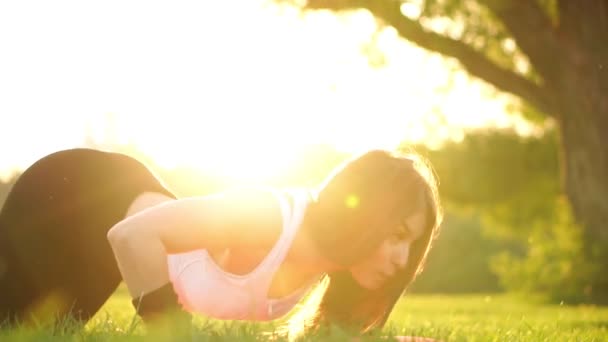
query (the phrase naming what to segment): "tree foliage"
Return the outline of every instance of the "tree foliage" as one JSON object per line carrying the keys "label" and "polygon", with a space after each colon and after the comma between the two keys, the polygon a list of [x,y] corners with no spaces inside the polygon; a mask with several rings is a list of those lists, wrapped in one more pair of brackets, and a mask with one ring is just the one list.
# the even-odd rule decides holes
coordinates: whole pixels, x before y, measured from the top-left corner
{"label": "tree foliage", "polygon": [[[471,217],[480,217],[480,222],[454,226],[452,222],[446,221],[448,237],[440,236],[429,260],[430,275],[422,278],[422,289],[435,286],[444,277],[454,277],[450,282],[459,287],[464,282],[443,269],[448,269],[466,275],[465,280],[475,276],[487,286],[492,284],[492,278],[487,276],[487,271],[492,270],[499,279],[501,288],[521,292],[533,292],[556,301],[574,302],[588,300],[591,295],[590,280],[599,276],[601,264],[585,252],[585,245],[581,227],[574,221],[571,208],[559,188],[558,143],[555,132],[549,132],[540,138],[524,138],[503,130],[487,130],[468,135],[461,143],[449,143],[439,150],[429,150],[422,147],[418,148],[433,164],[440,177],[440,191],[449,211],[474,213]],[[453,255],[454,251],[440,251],[444,248],[467,252],[460,259]],[[454,259],[459,261],[457,265],[449,266]],[[443,264],[440,270],[434,266],[438,263]],[[481,260],[467,258],[472,255]],[[476,233],[477,224],[481,232]]]}
{"label": "tree foliage", "polygon": [[591,294],[591,289],[589,281],[602,271],[601,266],[589,259],[589,256],[585,253],[582,232],[579,226],[574,222],[568,202],[562,197],[558,197],[553,203],[553,212],[548,217],[539,217],[529,221],[527,238],[519,240],[525,251],[521,256],[505,251],[491,257],[491,268],[499,277],[504,288],[518,292],[531,293],[538,293],[552,301],[574,303],[586,300]]}

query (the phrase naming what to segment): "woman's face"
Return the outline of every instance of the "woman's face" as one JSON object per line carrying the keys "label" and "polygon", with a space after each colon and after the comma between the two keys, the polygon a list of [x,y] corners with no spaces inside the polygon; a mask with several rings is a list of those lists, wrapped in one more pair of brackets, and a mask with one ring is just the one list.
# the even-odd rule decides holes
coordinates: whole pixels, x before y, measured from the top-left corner
{"label": "woman's face", "polygon": [[397,273],[397,271],[406,267],[408,261],[410,248],[413,242],[422,236],[426,227],[426,220],[424,210],[420,210],[415,213],[404,220],[399,227],[396,227],[395,232],[382,242],[378,249],[367,258],[349,268],[350,272],[354,279],[364,288],[371,290],[378,289],[391,277]]}

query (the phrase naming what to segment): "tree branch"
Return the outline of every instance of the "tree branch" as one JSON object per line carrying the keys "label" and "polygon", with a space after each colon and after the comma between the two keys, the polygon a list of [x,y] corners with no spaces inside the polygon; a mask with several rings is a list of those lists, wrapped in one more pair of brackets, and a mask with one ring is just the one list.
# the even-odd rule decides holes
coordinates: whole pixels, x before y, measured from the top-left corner
{"label": "tree branch", "polygon": [[526,54],[535,68],[546,82],[557,82],[556,75],[558,75],[563,66],[560,60],[560,56],[563,56],[563,47],[561,47],[556,35],[550,19],[538,4],[537,1],[527,0],[488,0],[479,2],[486,5],[508,29],[517,43],[518,47]]}
{"label": "tree branch", "polygon": [[335,11],[340,11],[360,8],[368,10],[375,16],[396,29],[401,37],[408,40],[425,49],[436,52],[446,56],[456,58],[470,74],[483,80],[506,92],[511,93],[521,98],[547,115],[554,116],[553,103],[546,89],[509,70],[499,67],[485,56],[463,42],[426,30],[417,22],[402,15],[400,9],[400,2],[389,0],[309,0],[305,8],[310,9],[327,9]]}

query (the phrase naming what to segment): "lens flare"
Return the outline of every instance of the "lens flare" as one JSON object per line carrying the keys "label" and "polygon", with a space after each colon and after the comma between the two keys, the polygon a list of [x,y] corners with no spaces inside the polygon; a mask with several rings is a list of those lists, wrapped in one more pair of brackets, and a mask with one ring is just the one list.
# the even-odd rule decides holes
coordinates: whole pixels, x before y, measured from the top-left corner
{"label": "lens flare", "polygon": [[352,194],[348,196],[345,201],[345,205],[349,208],[354,209],[358,207],[360,202],[359,196]]}

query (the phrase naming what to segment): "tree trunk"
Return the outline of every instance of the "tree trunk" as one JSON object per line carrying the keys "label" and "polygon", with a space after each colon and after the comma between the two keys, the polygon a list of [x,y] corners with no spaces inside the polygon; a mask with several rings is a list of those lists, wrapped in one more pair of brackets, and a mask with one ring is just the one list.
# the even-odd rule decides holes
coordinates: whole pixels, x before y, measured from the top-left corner
{"label": "tree trunk", "polygon": [[560,110],[559,121],[561,136],[562,174],[565,191],[570,201],[575,217],[584,229],[585,250],[589,259],[600,267],[599,271],[589,284],[590,294],[595,301],[608,303],[608,65],[602,65],[601,59],[592,57],[590,53],[575,65],[571,64],[562,69],[556,89]]}

